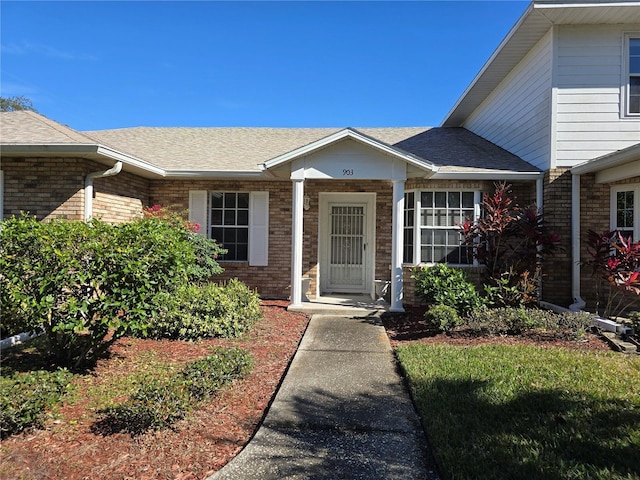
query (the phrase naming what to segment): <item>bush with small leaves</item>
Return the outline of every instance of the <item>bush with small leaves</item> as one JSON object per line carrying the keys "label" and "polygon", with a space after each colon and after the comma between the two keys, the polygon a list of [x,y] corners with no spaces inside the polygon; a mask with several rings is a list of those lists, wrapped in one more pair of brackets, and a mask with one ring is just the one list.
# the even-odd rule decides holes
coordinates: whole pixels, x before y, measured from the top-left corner
{"label": "bush with small leaves", "polygon": [[183,418],[196,406],[236,379],[247,375],[253,367],[253,359],[248,351],[236,348],[223,349],[219,348],[206,358],[190,363],[181,371],[176,374],[152,379],[139,387],[137,391],[124,403],[101,411],[102,418],[94,426],[94,430],[104,434],[122,432],[138,435],[152,429],[157,430],[169,427],[177,421]]}
{"label": "bush with small leaves", "polygon": [[439,304],[431,306],[426,312],[424,316],[427,323],[445,332],[449,332],[456,327],[460,326],[464,323],[454,308],[446,305]]}
{"label": "bush with small leaves", "polygon": [[248,331],[261,317],[260,302],[257,294],[240,281],[234,279],[223,285],[212,284],[194,285],[186,285],[178,289],[174,295],[167,296],[164,311],[153,319],[146,334],[154,338],[170,338],[188,340],[207,337],[236,337]]}
{"label": "bush with small leaves", "polygon": [[474,285],[467,280],[464,270],[452,268],[445,264],[437,264],[433,266],[414,268],[412,277],[415,281],[415,292],[429,305],[446,305],[455,309],[459,315],[464,315],[468,312],[483,306],[485,301],[478,293]]}
{"label": "bush with small leaves", "polygon": [[27,428],[41,427],[47,410],[57,403],[67,390],[73,375],[65,369],[51,371],[36,370],[29,372],[16,372],[11,375],[3,375],[0,379],[0,438],[5,438],[10,435],[17,433]]}

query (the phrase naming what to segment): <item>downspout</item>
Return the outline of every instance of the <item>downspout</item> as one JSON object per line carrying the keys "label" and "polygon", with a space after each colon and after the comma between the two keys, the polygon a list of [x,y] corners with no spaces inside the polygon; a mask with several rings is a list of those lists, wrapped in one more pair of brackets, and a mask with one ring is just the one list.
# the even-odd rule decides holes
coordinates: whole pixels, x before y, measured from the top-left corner
{"label": "downspout", "polygon": [[572,252],[572,296],[574,303],[568,307],[573,311],[580,311],[587,305],[580,295],[580,214],[581,209],[580,202],[580,174],[572,174]]}
{"label": "downspout", "polygon": [[93,195],[94,191],[93,186],[93,180],[97,178],[102,178],[117,175],[122,170],[122,162],[118,161],[112,168],[104,171],[98,171],[87,174],[85,179],[84,198],[84,221],[90,220],[92,216],[93,204]]}

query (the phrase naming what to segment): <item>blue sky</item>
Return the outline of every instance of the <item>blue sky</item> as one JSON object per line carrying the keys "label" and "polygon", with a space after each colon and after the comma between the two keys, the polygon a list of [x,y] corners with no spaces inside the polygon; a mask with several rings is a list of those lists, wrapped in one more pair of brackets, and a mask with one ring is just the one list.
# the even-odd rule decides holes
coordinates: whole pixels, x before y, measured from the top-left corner
{"label": "blue sky", "polygon": [[437,126],[528,5],[526,1],[302,2],[150,2],[2,2],[0,6],[0,95],[5,96],[24,95],[46,116],[78,130],[86,130],[142,126],[355,127],[396,126]]}

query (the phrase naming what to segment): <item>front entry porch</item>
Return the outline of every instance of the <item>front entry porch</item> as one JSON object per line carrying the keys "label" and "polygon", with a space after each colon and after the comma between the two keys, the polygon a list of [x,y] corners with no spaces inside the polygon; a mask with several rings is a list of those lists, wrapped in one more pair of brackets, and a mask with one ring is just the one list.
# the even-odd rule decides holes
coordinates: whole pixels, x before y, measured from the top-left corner
{"label": "front entry porch", "polygon": [[302,313],[309,315],[317,314],[336,315],[363,316],[378,316],[385,312],[389,311],[389,304],[385,302],[383,303],[369,295],[363,294],[328,294],[304,301],[297,305],[291,305],[287,310]]}

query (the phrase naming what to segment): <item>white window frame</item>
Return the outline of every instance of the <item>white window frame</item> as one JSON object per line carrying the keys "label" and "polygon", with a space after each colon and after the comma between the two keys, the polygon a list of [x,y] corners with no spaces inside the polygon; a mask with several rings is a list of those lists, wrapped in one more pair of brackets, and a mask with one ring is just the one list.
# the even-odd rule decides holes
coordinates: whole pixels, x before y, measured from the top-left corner
{"label": "white window frame", "polygon": [[[212,231],[215,228],[224,228],[246,229],[247,247],[246,258],[237,258],[237,252],[236,254],[236,258],[231,259],[227,259],[220,257],[219,262],[248,262],[250,254],[249,251],[249,239],[250,221],[249,223],[251,197],[250,192],[230,191],[222,191],[209,191],[208,229],[207,234],[209,238],[213,238]],[[221,224],[213,224],[213,196],[219,194],[223,195],[223,200]],[[231,210],[235,211],[236,223],[228,225],[224,224],[224,213]],[[246,211],[247,219],[246,225],[237,225],[238,210]],[[236,195],[236,206],[232,208],[225,206],[225,199],[226,195]],[[237,205],[237,195],[247,195],[247,207],[240,209]],[[219,244],[226,248],[222,239],[216,239]]]}
{"label": "white window frame", "polygon": [[189,221],[200,224],[201,228],[198,233],[211,238],[211,194],[216,193],[244,193],[249,194],[248,256],[247,260],[218,260],[227,263],[247,263],[251,266],[268,266],[269,246],[269,191],[248,191],[202,190],[189,190]]}
{"label": "white window frame", "polygon": [[[421,199],[422,193],[429,192],[445,192],[447,193],[452,192],[458,193],[465,192],[472,192],[474,195],[474,220],[480,219],[481,210],[482,192],[474,189],[454,189],[431,188],[425,189],[408,190],[404,193],[414,193],[414,217],[413,236],[413,261],[410,265],[434,265],[439,262],[427,262],[422,260],[422,251],[421,234],[423,229],[434,230],[439,229],[421,225],[422,220],[421,209],[422,211]],[[471,263],[457,264],[459,263],[449,263],[449,265],[462,268],[469,267],[476,267],[479,265],[475,257]],[[456,226],[448,226],[439,228],[443,230],[450,230]]]}
{"label": "white window frame", "polygon": [[633,211],[633,226],[631,231],[632,233],[634,242],[640,241],[640,184],[627,184],[625,185],[617,185],[611,187],[610,212],[610,231],[614,230],[629,231],[629,229],[620,229],[617,223],[617,195],[619,192],[634,191]]}
{"label": "white window frame", "polygon": [[623,42],[622,63],[622,81],[621,96],[622,114],[623,118],[630,118],[635,119],[640,118],[640,112],[630,112],[630,103],[629,99],[630,93],[630,79],[632,76],[636,77],[640,77],[640,72],[632,74],[630,70],[630,58],[631,54],[630,47],[631,39],[640,41],[640,32],[630,32],[624,34]]}

